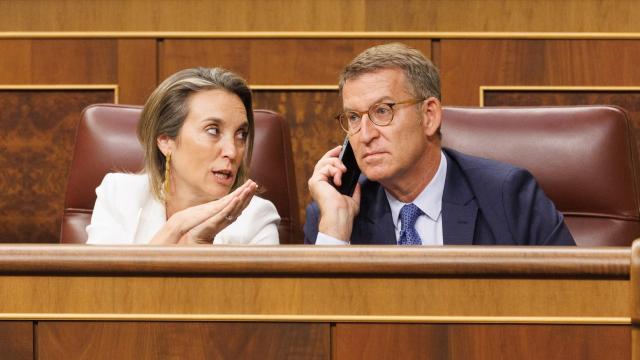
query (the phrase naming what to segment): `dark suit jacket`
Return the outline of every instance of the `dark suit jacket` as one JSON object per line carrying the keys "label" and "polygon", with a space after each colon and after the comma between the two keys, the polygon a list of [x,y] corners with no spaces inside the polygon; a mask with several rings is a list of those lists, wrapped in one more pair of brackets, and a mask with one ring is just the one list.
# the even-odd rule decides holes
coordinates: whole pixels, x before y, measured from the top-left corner
{"label": "dark suit jacket", "polygon": [[[446,148],[442,149],[447,159],[447,171],[442,202],[443,238],[445,245],[576,245],[564,222],[562,214],[558,212],[550,199],[546,196],[533,177],[528,171],[503,163],[466,155]],[[361,182],[362,195],[359,213],[354,220],[351,244],[397,244],[390,208],[384,190],[380,184],[363,178]],[[312,203],[307,207],[306,222],[304,226],[305,243],[314,244],[318,231],[319,209],[316,203]]]}

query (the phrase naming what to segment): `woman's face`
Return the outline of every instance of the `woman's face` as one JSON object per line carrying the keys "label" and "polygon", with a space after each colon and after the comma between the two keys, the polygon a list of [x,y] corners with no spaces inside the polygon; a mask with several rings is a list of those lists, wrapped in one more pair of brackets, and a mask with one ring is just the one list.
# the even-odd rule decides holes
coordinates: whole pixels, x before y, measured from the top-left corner
{"label": "woman's face", "polygon": [[245,108],[239,97],[227,91],[217,89],[197,92],[187,98],[189,111],[176,139],[172,139],[165,135],[158,136],[158,146],[165,155],[171,152],[171,188],[170,197],[193,203],[201,203],[217,199],[229,193],[244,158],[249,126]]}

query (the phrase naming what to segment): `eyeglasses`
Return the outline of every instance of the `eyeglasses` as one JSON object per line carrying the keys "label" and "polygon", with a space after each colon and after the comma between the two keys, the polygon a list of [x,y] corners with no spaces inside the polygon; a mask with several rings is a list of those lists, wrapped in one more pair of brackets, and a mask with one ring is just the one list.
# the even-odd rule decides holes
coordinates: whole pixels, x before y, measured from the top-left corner
{"label": "eyeglasses", "polygon": [[411,99],[394,103],[378,103],[374,104],[367,110],[362,112],[356,111],[347,111],[339,114],[335,117],[338,121],[343,129],[347,134],[352,135],[356,133],[360,130],[362,117],[367,113],[369,121],[378,126],[387,126],[392,122],[394,115],[394,106],[401,105],[412,105],[427,100],[423,98],[421,99]]}

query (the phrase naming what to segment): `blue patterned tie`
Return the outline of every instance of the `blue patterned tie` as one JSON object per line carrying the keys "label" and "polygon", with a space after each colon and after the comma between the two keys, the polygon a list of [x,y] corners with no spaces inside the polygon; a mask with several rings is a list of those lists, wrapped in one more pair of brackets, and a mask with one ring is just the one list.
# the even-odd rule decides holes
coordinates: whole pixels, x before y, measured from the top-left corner
{"label": "blue patterned tie", "polygon": [[401,227],[399,242],[397,242],[401,245],[422,245],[421,239],[415,228],[415,224],[419,216],[424,213],[415,205],[412,203],[403,206],[400,211]]}

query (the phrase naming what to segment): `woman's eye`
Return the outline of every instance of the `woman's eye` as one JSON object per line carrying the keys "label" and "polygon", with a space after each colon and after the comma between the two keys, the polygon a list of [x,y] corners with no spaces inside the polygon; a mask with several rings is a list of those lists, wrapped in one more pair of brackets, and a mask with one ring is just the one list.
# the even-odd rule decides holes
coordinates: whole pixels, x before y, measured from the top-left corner
{"label": "woman's eye", "polygon": [[245,140],[247,139],[248,135],[248,131],[246,130],[241,130],[237,132],[237,138],[244,141]]}
{"label": "woman's eye", "polygon": [[212,135],[218,135],[219,133],[219,129],[215,127],[211,127],[206,129],[207,133],[208,133]]}

